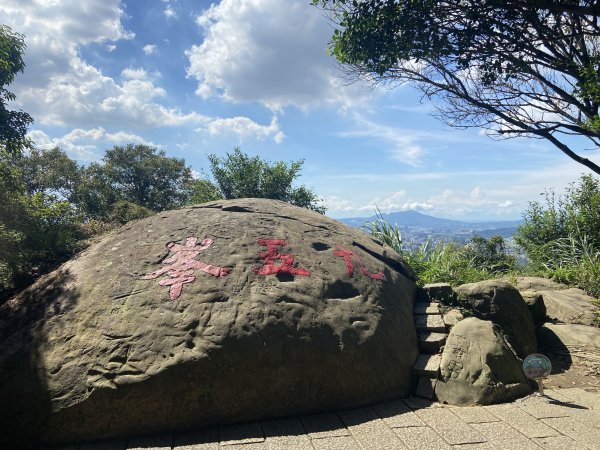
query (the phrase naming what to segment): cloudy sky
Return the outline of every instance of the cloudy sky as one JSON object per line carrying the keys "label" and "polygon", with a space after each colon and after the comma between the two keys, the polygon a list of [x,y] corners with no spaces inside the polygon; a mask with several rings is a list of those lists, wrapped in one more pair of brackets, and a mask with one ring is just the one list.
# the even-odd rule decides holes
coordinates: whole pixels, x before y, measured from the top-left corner
{"label": "cloudy sky", "polygon": [[410,85],[388,90],[346,83],[326,49],[332,29],[323,15],[306,0],[223,0],[215,3],[201,0],[1,0],[0,22],[27,36],[26,69],[10,87],[17,96],[17,105],[36,119],[29,133],[39,147],[59,146],[82,164],[101,159],[106,148],[127,143],[146,143],[165,150],[169,156],[182,157],[199,174],[208,172],[207,154],[223,155],[239,145],[244,152],[273,161],[305,159],[301,181],[322,196],[331,217],[369,216],[377,204],[383,212],[414,209],[440,217],[478,219],[518,219],[529,201],[539,199],[539,193],[550,187],[560,191],[585,170],[542,140],[493,141],[478,130],[451,130],[430,116],[431,108]]}

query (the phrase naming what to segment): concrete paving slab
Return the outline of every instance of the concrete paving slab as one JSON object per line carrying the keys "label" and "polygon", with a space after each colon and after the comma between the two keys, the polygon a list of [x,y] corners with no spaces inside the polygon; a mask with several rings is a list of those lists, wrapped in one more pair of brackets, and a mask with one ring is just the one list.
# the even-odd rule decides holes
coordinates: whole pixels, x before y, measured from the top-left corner
{"label": "concrete paving slab", "polygon": [[498,422],[501,420],[499,418],[490,413],[480,406],[467,406],[463,407],[451,406],[444,406],[449,409],[462,420],[467,423],[471,424],[476,423],[483,423]]}
{"label": "concrete paving slab", "polygon": [[264,436],[259,422],[250,423],[219,427],[220,443],[221,446],[230,445],[234,445],[264,442]]}
{"label": "concrete paving slab", "polygon": [[386,426],[385,422],[379,418],[373,409],[369,408],[360,408],[338,413],[341,419],[349,429],[354,438],[363,448],[368,449],[395,450],[406,449],[402,442],[390,428]]}
{"label": "concrete paving slab", "polygon": [[375,411],[388,427],[394,428],[409,427],[421,427],[427,425],[401,400],[394,400],[396,401],[385,402],[372,406]]}
{"label": "concrete paving slab", "polygon": [[171,450],[173,443],[173,436],[169,434],[170,435],[150,436],[142,437],[130,439],[128,442],[127,447],[128,450]]}
{"label": "concrete paving slab", "polygon": [[549,397],[541,398],[543,397],[532,397],[534,396],[521,400],[516,400],[513,404],[532,416],[538,419],[544,418],[563,417],[568,417],[574,414],[573,408],[568,406],[569,404],[554,400]]}
{"label": "concrete paving slab", "polygon": [[565,401],[589,408],[590,409],[600,410],[600,395],[594,395],[582,389],[578,388],[567,388],[554,391],[549,391],[552,393],[557,393],[559,399]]}
{"label": "concrete paving slab", "polygon": [[577,449],[578,443],[567,436],[562,435],[560,436],[556,436],[541,438],[533,438],[534,443],[535,442],[543,448],[549,450],[558,450],[573,449]]}
{"label": "concrete paving slab", "polygon": [[430,400],[419,397],[409,397],[402,400],[405,404],[406,403],[413,411],[419,409],[436,408],[440,408],[444,406],[439,403]]}
{"label": "concrete paving slab", "polygon": [[412,450],[451,450],[452,446],[448,445],[442,437],[431,428],[426,426],[427,427],[411,428],[400,428],[394,429],[394,431],[408,448]]}
{"label": "concrete paving slab", "polygon": [[328,437],[317,439],[312,440],[312,444],[315,450],[363,450],[355,440],[350,436],[336,436],[334,437]]}
{"label": "concrete paving slab", "polygon": [[234,444],[233,446],[229,446],[221,447],[219,448],[225,448],[235,450],[267,450],[266,443],[264,442],[250,442],[252,443],[248,443]]}
{"label": "concrete paving slab", "polygon": [[440,354],[428,355],[424,354],[420,354],[417,358],[413,368],[415,375],[425,375],[431,377],[437,377],[439,370],[441,362],[442,355]]}
{"label": "concrete paving slab", "polygon": [[504,421],[529,438],[546,437],[559,435],[559,433],[554,429],[541,422],[518,407],[513,404],[502,404],[500,405],[496,405],[484,406],[485,409]]}
{"label": "concrete paving slab", "polygon": [[440,332],[445,332],[446,328],[441,316],[437,315],[414,315],[416,329],[421,331]]}
{"label": "concrete paving slab", "polygon": [[332,413],[330,414],[323,414],[307,416],[302,417],[301,420],[310,438],[315,439],[336,437],[349,436],[349,432],[338,416]]}
{"label": "concrete paving slab", "polygon": [[491,422],[487,423],[475,423],[471,425],[479,432],[480,432],[493,447],[501,450],[508,449],[533,450],[539,450],[542,448],[536,443],[519,432],[515,429],[505,423],[499,422]]}
{"label": "concrete paving slab", "polygon": [[284,419],[265,421],[261,423],[262,428],[265,435],[265,442],[268,450],[304,450],[313,449],[309,438],[300,420],[295,417],[290,419]]}
{"label": "concrete paving slab", "polygon": [[589,449],[600,449],[600,430],[589,426],[577,418],[573,417],[563,417],[559,418],[539,419],[545,424],[576,441],[578,443]]}
{"label": "concrete paving slab", "polygon": [[218,429],[216,427],[184,433],[175,434],[174,439],[174,449],[179,450],[218,450],[219,446],[219,434]]}
{"label": "concrete paving slab", "polygon": [[461,444],[486,442],[486,438],[470,425],[463,421],[457,416],[452,413],[450,409],[446,408],[426,408],[415,410],[415,413],[429,426],[445,439],[445,441],[452,445]]}

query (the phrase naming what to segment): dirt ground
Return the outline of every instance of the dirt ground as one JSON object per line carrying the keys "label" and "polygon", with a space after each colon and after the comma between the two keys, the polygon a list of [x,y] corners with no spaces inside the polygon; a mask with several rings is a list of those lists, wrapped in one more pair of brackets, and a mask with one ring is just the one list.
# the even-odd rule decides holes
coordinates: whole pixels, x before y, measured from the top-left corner
{"label": "dirt ground", "polygon": [[553,370],[547,379],[543,380],[544,388],[566,388],[575,387],[590,391],[600,392],[600,350],[593,351],[578,349],[573,349],[568,353],[546,353],[552,362]]}

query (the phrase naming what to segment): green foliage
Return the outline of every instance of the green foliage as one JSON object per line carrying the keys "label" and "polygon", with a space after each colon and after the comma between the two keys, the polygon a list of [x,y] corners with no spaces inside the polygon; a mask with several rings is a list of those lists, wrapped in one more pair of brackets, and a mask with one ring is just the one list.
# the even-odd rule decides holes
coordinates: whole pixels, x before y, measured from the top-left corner
{"label": "green foliage", "polygon": [[524,222],[518,229],[515,235],[515,240],[524,250],[533,269],[544,269],[555,257],[555,242],[585,242],[594,249],[600,249],[600,181],[590,175],[583,175],[577,183],[572,183],[567,189],[564,196],[557,198],[553,191],[544,193],[545,205],[538,202],[531,202],[524,214]]}
{"label": "green foliage", "polygon": [[414,270],[419,284],[445,282],[456,285],[484,280],[506,274],[516,268],[516,258],[508,254],[503,238],[499,236],[494,236],[488,240],[479,236],[474,236],[467,245],[462,246],[454,242],[443,242],[433,243],[429,240],[415,248],[409,243],[404,243],[399,226],[390,224],[383,218],[378,208],[376,212],[377,218],[371,222],[367,222],[363,228],[374,237],[396,250]]}
{"label": "green foliage", "polygon": [[[216,155],[212,154],[208,156],[211,166],[211,172],[220,195],[225,199],[240,198],[266,198],[280,200],[324,214],[326,208],[319,204],[318,196],[305,186],[295,187],[291,186],[295,179],[299,176],[303,161],[297,161],[289,163],[282,161],[271,163],[264,160],[257,156],[251,157],[236,147],[232,153],[228,153],[225,158],[220,158]],[[204,188],[208,187],[210,192],[210,186],[204,184]]]}
{"label": "green foliage", "polygon": [[124,224],[130,221],[140,219],[151,216],[155,213],[148,208],[126,200],[120,200],[111,206],[111,212],[108,218],[110,223],[119,224]]}
{"label": "green foliage", "polygon": [[587,138],[597,150],[600,140],[600,131],[598,115],[600,100],[600,47],[596,44],[600,29],[597,5],[590,0],[570,1],[539,0],[533,1],[509,0],[312,0],[312,4],[328,11],[334,23],[330,51],[342,65],[350,79],[363,79],[373,83],[386,83],[394,86],[409,82],[420,89],[428,100],[436,100],[436,115],[449,125],[462,128],[483,127],[491,134],[507,137],[528,136],[545,139],[572,159],[598,173],[600,166],[577,153],[566,136],[574,134]]}
{"label": "green foliage", "polygon": [[125,146],[116,146],[106,151],[103,161],[104,176],[110,187],[116,191],[119,199],[137,204],[153,211],[161,211],[176,208],[186,203],[189,195],[186,188],[192,180],[191,168],[185,166],[185,160],[166,156],[164,151],[145,145],[129,144]]}
{"label": "green foliage", "polygon": [[0,25],[0,150],[4,150],[7,154],[13,157],[19,155],[24,147],[29,146],[29,141],[26,136],[27,126],[34,121],[30,115],[22,111],[14,111],[7,109],[7,103],[15,100],[16,98],[14,94],[6,89],[6,86],[13,82],[15,75],[20,72],[23,72],[25,65],[22,58],[25,48],[24,36],[14,32],[8,27],[4,25]]}
{"label": "green foliage", "polygon": [[40,274],[47,272],[66,259],[79,248],[82,236],[78,217],[72,205],[54,195],[41,191],[30,195],[27,190],[27,186],[12,155],[0,152],[0,302],[5,299],[12,293],[30,283]]}
{"label": "green foliage", "polygon": [[60,198],[71,201],[75,191],[82,180],[82,170],[77,163],[68,157],[65,152],[57,147],[47,150],[40,150],[36,148],[32,148],[28,155],[18,159],[16,163],[21,174],[21,178],[26,186],[27,194],[32,195],[43,192],[47,194],[56,195]]}
{"label": "green foliage", "polygon": [[515,240],[519,246],[523,248],[528,259],[529,269],[561,282],[578,286],[600,299],[600,181],[590,175],[582,175],[578,182],[570,185],[563,196],[558,197],[551,191],[544,193],[545,204],[532,202],[524,214],[524,222],[518,229],[515,235]]}
{"label": "green foliage", "polygon": [[190,194],[190,203],[195,204],[203,203],[212,201],[222,199],[223,197],[217,186],[209,180],[204,178],[192,181],[189,186]]}

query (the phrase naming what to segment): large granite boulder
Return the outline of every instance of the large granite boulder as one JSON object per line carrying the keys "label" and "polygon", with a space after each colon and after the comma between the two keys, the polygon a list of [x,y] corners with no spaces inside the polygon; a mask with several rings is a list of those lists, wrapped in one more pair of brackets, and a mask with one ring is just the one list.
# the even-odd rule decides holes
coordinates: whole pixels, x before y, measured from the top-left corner
{"label": "large granite boulder", "polygon": [[525,395],[531,392],[531,387],[521,368],[521,364],[502,335],[499,328],[490,321],[486,321],[471,317],[458,322],[452,329],[449,335],[442,354],[440,373],[435,389],[435,394],[440,402],[464,406],[477,404],[484,405],[505,402]]}
{"label": "large granite boulder", "polygon": [[514,349],[517,355],[522,358],[537,351],[537,346],[534,323],[528,308],[519,291],[507,282],[500,280],[487,280],[479,282],[461,285],[455,289],[459,300],[464,306],[472,311],[474,316],[484,320],[489,320],[498,325],[507,341]]}
{"label": "large granite boulder", "polygon": [[135,222],[108,236],[0,308],[0,445],[12,442],[12,449],[26,446],[26,438],[52,443],[180,430],[199,426],[353,407],[409,394],[412,366],[418,354],[412,311],[415,291],[414,274],[396,252],[362,233],[314,212],[277,201],[246,199],[215,202],[163,213]]}

